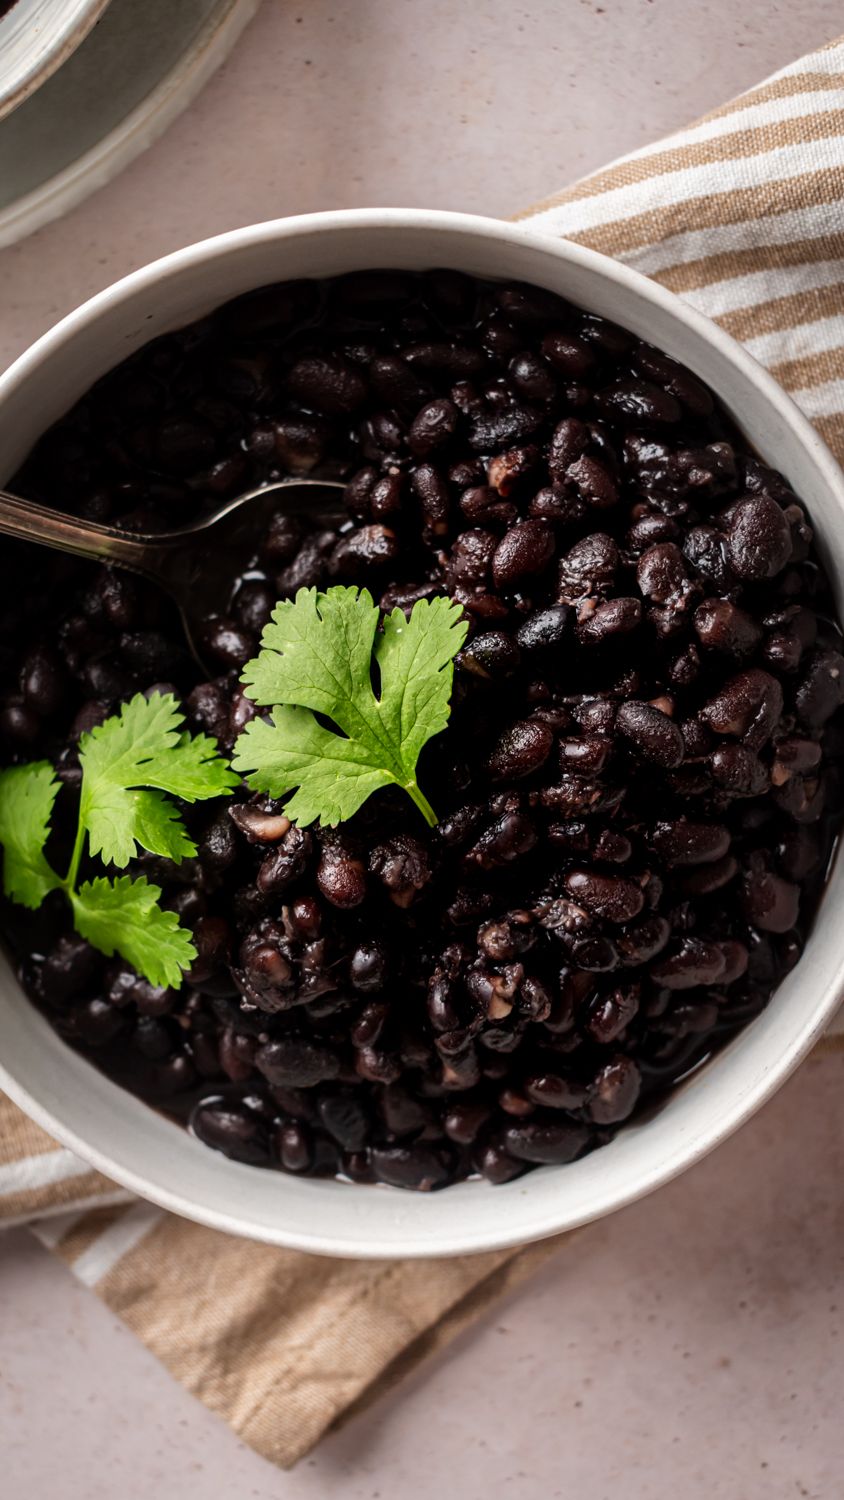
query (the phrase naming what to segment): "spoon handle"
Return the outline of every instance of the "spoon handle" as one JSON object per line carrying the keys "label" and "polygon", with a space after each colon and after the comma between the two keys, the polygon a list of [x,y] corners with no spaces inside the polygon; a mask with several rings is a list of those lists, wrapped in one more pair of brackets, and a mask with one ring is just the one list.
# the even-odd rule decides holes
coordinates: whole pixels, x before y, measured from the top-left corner
{"label": "spoon handle", "polygon": [[31,542],[44,545],[101,562],[113,562],[155,578],[160,576],[161,539],[131,534],[99,523],[71,516],[0,490],[0,532]]}

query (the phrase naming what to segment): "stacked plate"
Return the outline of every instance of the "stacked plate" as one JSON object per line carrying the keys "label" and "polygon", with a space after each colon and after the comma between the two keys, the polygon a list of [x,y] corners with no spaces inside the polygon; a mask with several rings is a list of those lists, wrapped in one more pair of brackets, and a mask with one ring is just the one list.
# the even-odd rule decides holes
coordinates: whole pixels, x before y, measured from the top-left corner
{"label": "stacked plate", "polygon": [[109,180],[148,145],[191,100],[228,53],[260,0],[143,0],[0,0],[0,246],[10,244],[66,211]]}

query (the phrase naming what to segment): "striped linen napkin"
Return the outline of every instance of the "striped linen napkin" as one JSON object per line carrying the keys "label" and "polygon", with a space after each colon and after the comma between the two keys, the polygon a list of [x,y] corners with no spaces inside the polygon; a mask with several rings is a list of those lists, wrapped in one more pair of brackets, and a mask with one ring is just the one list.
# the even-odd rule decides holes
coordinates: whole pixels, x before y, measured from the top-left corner
{"label": "striped linen napkin", "polygon": [[[423,1263],[334,1261],[235,1240],[126,1197],[0,1098],[0,1222],[39,1220],[32,1231],[117,1313],[184,1384],[231,1424],[240,1437],[272,1461],[289,1467],[313,1446],[330,1426],[371,1399],[452,1336],[556,1249],[559,1241],[512,1251]],[[617,257],[673,289],[744,342],[789,390],[840,456],[844,457],[844,247],[844,38],[806,57],[680,134],[639,151],[519,216],[547,233],[571,238]],[[828,1048],[844,1045],[840,1036],[820,1044]]]}

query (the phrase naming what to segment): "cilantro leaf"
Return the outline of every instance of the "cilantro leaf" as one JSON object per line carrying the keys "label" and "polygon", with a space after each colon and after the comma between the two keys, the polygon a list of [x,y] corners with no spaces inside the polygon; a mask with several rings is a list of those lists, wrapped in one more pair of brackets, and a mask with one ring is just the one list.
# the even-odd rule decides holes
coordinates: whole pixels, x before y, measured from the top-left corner
{"label": "cilantro leaf", "polygon": [[177,915],[160,907],[161,889],[142,877],[134,879],[124,875],[112,880],[100,877],[82,884],[71,896],[76,930],[95,947],[108,956],[118,953],[144,975],[151,984],[179,987],[184,971],[196,956],[196,950],[189,932],[180,926]]}
{"label": "cilantro leaf", "polygon": [[43,852],[48,836],[51,815],[60,784],[49,762],[36,762],[9,768],[0,773],[0,842],[4,846],[3,879],[5,895],[31,909],[37,909],[49,893],[61,885],[61,881],[49,865]]}
{"label": "cilantro leaf", "polygon": [[178,862],[197,851],[176,808],[163,794],[168,793],[189,802],[221,795],[233,789],[238,780],[225,761],[218,756],[216,742],[208,736],[182,733],[183,716],[173,695],[154,694],[148,699],[138,693],[114,716],[80,738],[80,761],[83,773],[80,813],[82,827],[87,831],[91,854],[99,854],[104,861],[124,868],[141,848]]}
{"label": "cilantro leaf", "polygon": [[[247,664],[242,677],[248,696],[260,705],[272,708],[271,723],[258,719],[249,724],[236,743],[233,764],[254,789],[279,797],[297,788],[284,810],[302,826],[317,820],[328,826],[351,817],[373,791],[393,783],[406,790],[432,825],[437,819],[415,780],[420,750],[448,724],[454,658],[468,631],[460,606],[445,598],[417,601],[408,620],[398,607],[384,619],[382,634],[378,635],[379,611],[367,590],[336,586],[321,594],[315,588],[299,590],[295,600],[279,603],[263,633],[259,657]],[[380,681],[380,694],[372,688],[373,655]],[[337,726],[337,734],[314,718],[318,712]]]}
{"label": "cilantro leaf", "polygon": [[127,864],[140,847],[177,862],[196,849],[169,794],[191,802],[230,791],[239,779],[217,752],[215,741],[203,735],[192,736],[182,730],[183,717],[172,695],[154,694],[149,700],[138,694],[119,713],[79,740],[82,777],[75,838],[68,871],[63,879],[51,867],[43,853],[49,836],[51,815],[60,784],[50,763],[40,762],[0,771],[0,843],[4,851],[4,885],[7,896],[36,910],[51,891],[61,890],[72,906],[75,929],[105,955],[120,954],[153,984],[178,986],[196,953],[190,932],[180,926],[177,915],[160,907],[161,889],[142,878],[95,879],[77,885],[87,837],[91,852],[118,866]]}
{"label": "cilantro leaf", "polygon": [[285,804],[285,814],[302,827],[319,820],[327,827],[349,818],[373,792],[397,780],[376,758],[367,758],[366,746],[359,740],[346,739],[320,726],[312,713],[303,707],[280,706],[273,709],[271,725],[259,719],[251,722],[236,743],[234,764],[243,771],[255,768],[246,778],[252,788],[280,798],[293,787],[299,788]]}

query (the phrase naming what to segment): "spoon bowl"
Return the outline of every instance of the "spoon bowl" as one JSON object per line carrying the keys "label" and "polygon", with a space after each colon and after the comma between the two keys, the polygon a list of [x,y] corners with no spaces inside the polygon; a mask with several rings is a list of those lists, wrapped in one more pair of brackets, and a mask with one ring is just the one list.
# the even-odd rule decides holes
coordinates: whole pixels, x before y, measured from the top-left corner
{"label": "spoon bowl", "polygon": [[341,481],[289,478],[248,491],[230,500],[200,520],[177,531],[152,534],[134,533],[71,516],[6,492],[0,492],[0,533],[131,570],[157,583],[169,593],[179,608],[189,647],[201,668],[213,675],[213,666],[203,656],[203,638],[209,619],[227,610],[236,581],[255,559],[256,543],[276,514],[307,515],[334,525],[345,518]]}

